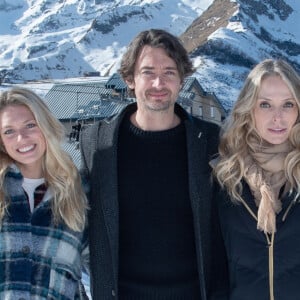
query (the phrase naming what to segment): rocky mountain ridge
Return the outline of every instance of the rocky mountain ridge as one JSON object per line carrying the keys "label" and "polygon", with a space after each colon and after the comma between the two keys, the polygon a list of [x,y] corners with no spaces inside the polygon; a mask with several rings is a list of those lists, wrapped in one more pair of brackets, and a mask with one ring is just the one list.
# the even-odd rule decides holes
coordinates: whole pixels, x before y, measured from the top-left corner
{"label": "rocky mountain ridge", "polygon": [[82,76],[87,72],[97,72],[102,76],[108,76],[117,71],[120,58],[130,40],[140,31],[150,28],[163,28],[180,37],[191,56],[197,69],[195,75],[206,90],[213,91],[220,99],[226,108],[232,105],[246,75],[251,67],[261,60],[270,57],[287,59],[300,71],[300,2],[292,0],[272,0],[268,1],[248,0],[208,0],[204,4],[204,0],[117,0],[113,1],[95,0],[16,0],[12,3],[7,0],[0,0],[0,18],[5,21],[0,32],[0,77],[6,74],[6,81],[19,82],[31,80],[57,79]]}

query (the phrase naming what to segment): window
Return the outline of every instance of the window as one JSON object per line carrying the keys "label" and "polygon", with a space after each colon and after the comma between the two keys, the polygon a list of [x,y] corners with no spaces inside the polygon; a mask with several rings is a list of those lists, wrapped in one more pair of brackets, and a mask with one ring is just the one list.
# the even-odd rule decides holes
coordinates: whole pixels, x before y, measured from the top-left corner
{"label": "window", "polygon": [[203,113],[202,106],[199,106],[198,111],[199,116],[202,117],[203,115]]}
{"label": "window", "polygon": [[210,114],[211,118],[214,118],[215,117],[215,113],[214,108],[212,105],[210,108]]}

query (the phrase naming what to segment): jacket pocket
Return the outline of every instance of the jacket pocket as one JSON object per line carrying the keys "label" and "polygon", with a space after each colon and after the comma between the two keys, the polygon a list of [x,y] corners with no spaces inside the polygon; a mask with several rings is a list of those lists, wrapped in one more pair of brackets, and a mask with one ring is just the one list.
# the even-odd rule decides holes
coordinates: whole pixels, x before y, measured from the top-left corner
{"label": "jacket pocket", "polygon": [[81,278],[81,271],[80,267],[72,266],[66,264],[62,262],[59,262],[54,260],[51,267],[49,283],[49,292],[48,299],[68,299],[72,300],[76,298],[76,294],[78,293],[79,285]]}

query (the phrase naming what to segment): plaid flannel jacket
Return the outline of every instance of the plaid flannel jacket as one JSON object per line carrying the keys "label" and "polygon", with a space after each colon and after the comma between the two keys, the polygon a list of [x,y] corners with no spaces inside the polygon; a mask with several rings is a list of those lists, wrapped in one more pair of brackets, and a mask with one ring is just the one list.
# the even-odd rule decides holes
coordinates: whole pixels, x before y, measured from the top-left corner
{"label": "plaid flannel jacket", "polygon": [[70,229],[63,223],[55,226],[52,221],[51,204],[51,197],[49,197],[39,204],[31,214],[29,205],[24,191],[22,187],[23,177],[17,168],[13,166],[7,173],[4,182],[4,186],[7,193],[10,197],[10,203],[6,214],[1,225],[0,236],[0,299],[9,300],[22,299],[31,300],[54,299],[59,300],[80,299],[79,290],[81,276],[82,266],[88,256],[87,238],[85,232],[75,232]]}

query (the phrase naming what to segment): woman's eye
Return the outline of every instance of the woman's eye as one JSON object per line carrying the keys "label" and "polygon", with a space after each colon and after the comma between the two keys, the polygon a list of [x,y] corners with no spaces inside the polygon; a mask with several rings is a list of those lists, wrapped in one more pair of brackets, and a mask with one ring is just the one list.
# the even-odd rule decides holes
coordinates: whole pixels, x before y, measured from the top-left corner
{"label": "woman's eye", "polygon": [[4,131],[4,134],[7,135],[14,133],[13,129],[8,129]]}
{"label": "woman's eye", "polygon": [[294,107],[294,103],[292,102],[287,102],[284,104],[284,108],[293,108]]}
{"label": "woman's eye", "polygon": [[270,108],[271,107],[269,103],[267,102],[261,102],[259,106],[262,108]]}
{"label": "woman's eye", "polygon": [[25,126],[28,128],[32,128],[36,127],[36,124],[34,123],[30,123]]}

